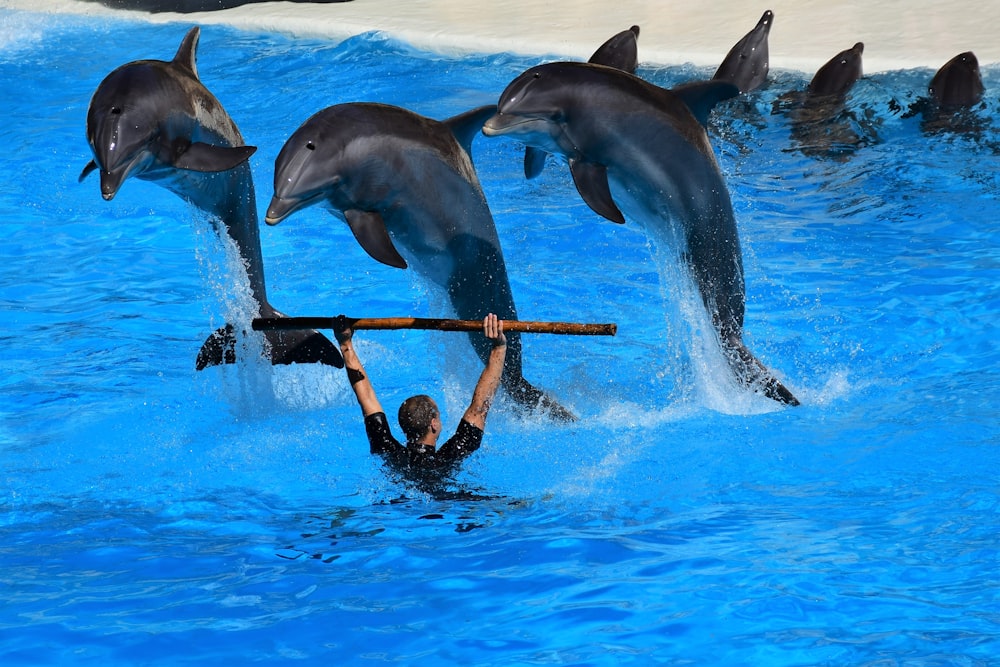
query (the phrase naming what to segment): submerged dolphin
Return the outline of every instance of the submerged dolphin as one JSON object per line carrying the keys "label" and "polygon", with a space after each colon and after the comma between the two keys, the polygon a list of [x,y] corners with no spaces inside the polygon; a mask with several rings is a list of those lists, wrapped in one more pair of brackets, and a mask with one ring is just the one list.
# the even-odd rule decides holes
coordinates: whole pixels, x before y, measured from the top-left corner
{"label": "submerged dolphin", "polygon": [[[196,26],[187,33],[172,61],[143,60],[129,63],[113,71],[102,81],[91,99],[87,120],[87,137],[95,157],[80,174],[81,182],[90,172],[99,170],[103,199],[111,201],[129,176],[156,182],[211,215],[219,236],[227,235],[234,242],[247,273],[250,289],[261,317],[282,316],[267,301],[254,188],[248,158],[257,149],[245,145],[238,128],[215,97],[201,84],[196,71],[196,50],[201,30]],[[266,331],[271,361],[276,364],[320,362],[342,367],[339,349],[316,331]],[[212,334],[201,349],[196,362],[197,368],[235,361],[235,332],[232,322]]]}
{"label": "submerged dolphin", "polygon": [[791,137],[804,154],[816,157],[844,160],[870,140],[861,129],[855,115],[846,109],[847,96],[853,86],[862,76],[863,43],[858,42],[852,48],[841,51],[822,66],[816,73],[805,90],[790,91],[780,96],[773,104],[774,113],[783,112],[787,114],[791,123]]}
{"label": "submerged dolphin", "polygon": [[620,197],[624,209],[660,241],[670,243],[675,228],[682,239],[682,255],[712,319],[728,361],[737,378],[750,385],[758,385],[768,397],[795,406],[799,401],[755,358],[742,341],[745,300],[742,258],[735,220],[726,184],[717,164],[704,127],[711,108],[721,100],[738,94],[734,85],[719,81],[688,85],[669,91],[612,68],[582,63],[554,63],[533,67],[515,79],[500,96],[498,112],[483,125],[487,136],[507,135],[567,157],[576,187],[586,203],[601,216],[616,222],[625,222],[615,197]]}
{"label": "submerged dolphin", "polygon": [[761,17],[756,26],[734,45],[718,68],[713,77],[714,80],[727,81],[737,86],[741,93],[751,92],[762,85],[765,81],[769,71],[769,52],[768,39],[774,16],[772,10],[766,10]]}
{"label": "submerged dolphin", "polygon": [[[497,231],[470,157],[472,140],[496,107],[481,107],[441,123],[399,107],[370,103],[346,103],[326,108],[311,117],[289,137],[276,159],[273,196],[264,221],[276,225],[295,211],[321,202],[347,223],[359,244],[371,257],[392,267],[405,268],[411,264],[418,273],[445,290],[459,319],[478,319],[490,311],[505,319],[518,318]],[[508,352],[502,382],[509,395],[523,406],[547,408],[555,418],[572,419],[572,415],[523,378],[520,335],[507,334]],[[470,341],[484,363],[492,344],[481,335],[469,334]]]}
{"label": "submerged dolphin", "polygon": [[843,98],[861,77],[863,73],[862,60],[864,46],[863,42],[858,42],[852,48],[840,52],[823,65],[815,74],[808,87],[808,94],[813,98],[829,96]]}
{"label": "submerged dolphin", "polygon": [[[638,66],[637,40],[640,32],[639,25],[633,25],[627,30],[621,31],[610,38],[599,47],[591,56],[588,62],[613,67],[631,74],[635,72]],[[530,179],[539,175],[543,170],[547,152],[528,145],[525,150],[524,163],[524,172],[526,177]]]}
{"label": "submerged dolphin", "polygon": [[972,52],[964,52],[951,59],[936,71],[928,86],[928,95],[921,97],[911,104],[902,117],[907,118],[919,116],[922,131],[928,134],[949,133],[958,133],[972,137],[981,135],[986,129],[987,121],[974,109],[982,100],[985,90],[977,58]]}
{"label": "submerged dolphin", "polygon": [[976,56],[971,51],[959,54],[947,62],[936,72],[929,85],[928,91],[931,97],[940,108],[950,110],[972,106],[981,100],[985,90]]}

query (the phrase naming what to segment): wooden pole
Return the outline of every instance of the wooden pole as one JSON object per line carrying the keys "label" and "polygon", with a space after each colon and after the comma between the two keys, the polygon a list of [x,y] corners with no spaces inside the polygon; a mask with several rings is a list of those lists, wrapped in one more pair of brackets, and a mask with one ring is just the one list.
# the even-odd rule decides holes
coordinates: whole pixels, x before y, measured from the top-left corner
{"label": "wooden pole", "polygon": [[[345,321],[355,330],[381,330],[414,329],[469,332],[482,330],[482,320],[466,320],[404,317],[376,318],[349,318]],[[597,324],[562,322],[549,322],[504,320],[504,332],[541,333],[571,335],[600,335],[615,336],[617,329],[617,324]],[[336,329],[338,317],[287,317],[285,318],[255,318],[252,323],[252,329],[260,330]]]}

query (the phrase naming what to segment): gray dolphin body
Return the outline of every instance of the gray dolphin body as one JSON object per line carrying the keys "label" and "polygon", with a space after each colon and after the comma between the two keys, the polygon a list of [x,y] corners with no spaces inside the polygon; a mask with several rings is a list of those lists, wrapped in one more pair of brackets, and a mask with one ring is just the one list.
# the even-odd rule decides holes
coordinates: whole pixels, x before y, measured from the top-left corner
{"label": "gray dolphin body", "polygon": [[[141,60],[121,66],[104,79],[91,99],[87,120],[87,137],[95,157],[80,174],[81,182],[91,171],[99,171],[103,198],[110,201],[129,177],[155,182],[211,215],[219,235],[227,235],[236,245],[261,317],[281,317],[267,300],[254,187],[248,159],[256,149],[246,145],[234,122],[198,78],[195,59],[200,30],[196,26],[186,34],[173,61]],[[266,332],[272,363],[317,362],[343,366],[339,351],[326,337],[314,331]],[[199,370],[211,365],[236,361],[234,324],[230,323],[212,334],[201,349],[195,365]]]}
{"label": "gray dolphin body", "polygon": [[736,43],[728,53],[714,75],[712,79],[727,81],[737,86],[741,93],[751,92],[764,84],[769,71],[769,32],[773,23],[774,15],[771,10],[766,10],[755,27]]}
{"label": "gray dolphin body", "polygon": [[828,61],[816,72],[805,91],[790,91],[780,96],[774,103],[774,109],[786,111],[791,122],[791,137],[803,153],[814,157],[844,160],[869,140],[859,130],[858,123],[846,107],[848,93],[863,74],[862,60],[864,45],[859,41],[850,49],[843,50]]}
{"label": "gray dolphin body", "polygon": [[[640,31],[639,25],[633,25],[627,30],[622,31],[614,35],[605,42],[591,55],[588,62],[616,68],[631,74],[635,72],[638,67],[638,46],[637,42]],[[528,145],[525,150],[524,165],[524,172],[526,177],[530,179],[538,176],[543,170],[547,152]]]}
{"label": "gray dolphin body", "polygon": [[818,70],[810,82],[808,89],[809,95],[813,97],[824,97],[831,96],[842,98],[847,95],[851,88],[861,77],[863,73],[862,61],[864,46],[863,42],[858,42],[852,48],[842,51],[833,57]]}
{"label": "gray dolphin body", "polygon": [[[405,268],[410,265],[425,278],[445,289],[459,319],[480,319],[489,311],[506,320],[518,317],[496,228],[471,160],[471,142],[496,107],[482,107],[440,123],[399,107],[370,103],[349,103],[331,106],[310,117],[287,141],[276,159],[274,181],[275,193],[264,220],[273,226],[297,210],[319,202],[347,222],[360,246],[373,258],[392,267]],[[507,393],[522,406],[546,408],[556,418],[571,419],[572,415],[524,379],[522,372],[522,350],[519,334],[507,334],[508,350],[502,381]],[[487,361],[491,344],[480,334],[470,334],[469,339],[482,361]]]}
{"label": "gray dolphin body", "polygon": [[928,91],[931,97],[940,108],[950,110],[971,106],[977,103],[981,100],[985,90],[976,56],[971,51],[959,54],[947,62],[936,72],[929,85]]}
{"label": "gray dolphin body", "polygon": [[670,243],[673,238],[672,220],[683,242],[682,254],[713,322],[728,361],[736,376],[747,384],[758,386],[768,397],[786,404],[799,404],[796,398],[758,361],[742,342],[745,300],[742,258],[735,220],[726,184],[717,164],[704,126],[709,112],[718,101],[738,94],[734,85],[719,81],[689,85],[669,91],[612,68],[582,63],[553,63],[531,68],[513,81],[501,95],[497,112],[482,128],[487,136],[506,135],[567,157],[577,189],[586,203],[598,214],[618,223],[626,220],[611,192],[612,183],[630,217],[637,218],[658,241]]}

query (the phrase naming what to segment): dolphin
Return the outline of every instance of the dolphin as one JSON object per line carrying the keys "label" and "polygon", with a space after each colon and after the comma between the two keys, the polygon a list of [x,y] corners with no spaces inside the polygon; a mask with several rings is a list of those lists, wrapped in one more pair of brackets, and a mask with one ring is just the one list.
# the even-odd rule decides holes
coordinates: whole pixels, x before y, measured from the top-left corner
{"label": "dolphin", "polygon": [[769,56],[768,39],[774,16],[772,10],[766,10],[755,27],[736,43],[728,53],[714,74],[713,79],[731,82],[738,87],[741,93],[748,93],[760,87],[765,81],[769,71]]}
{"label": "dolphin", "polygon": [[[187,33],[172,61],[144,60],[132,62],[115,69],[99,85],[90,102],[87,119],[87,136],[94,158],[80,174],[80,182],[93,171],[99,171],[102,197],[110,202],[128,177],[156,182],[210,215],[217,233],[234,241],[247,274],[250,290],[260,317],[282,317],[267,300],[254,187],[248,159],[256,149],[246,145],[232,118],[198,78],[195,56],[201,30],[196,26]],[[272,364],[320,362],[340,367],[344,364],[336,345],[316,331],[272,331],[265,334]],[[213,333],[201,348],[196,363],[197,369],[236,361],[235,325],[230,323]]]}
{"label": "dolphin", "polygon": [[982,80],[977,58],[972,51],[959,54],[947,62],[936,72],[929,85],[928,91],[930,96],[939,108],[950,110],[973,106],[981,100],[985,90]]}
{"label": "dolphin", "polygon": [[[610,38],[599,47],[589,58],[588,62],[613,67],[632,74],[637,70],[638,64],[637,40],[640,32],[639,25],[633,25],[627,30],[621,31]],[[524,163],[524,171],[526,178],[533,179],[542,172],[547,154],[546,152],[528,145],[525,150]]]}
{"label": "dolphin", "polygon": [[745,291],[740,245],[730,197],[705,129],[709,113],[717,102],[739,94],[735,85],[721,81],[701,82],[667,90],[616,69],[592,64],[563,62],[533,67],[514,79],[500,96],[497,113],[486,121],[482,131],[489,136],[507,135],[566,157],[579,194],[596,213],[617,223],[626,221],[618,203],[657,240],[669,245],[676,234],[682,238],[684,260],[719,336],[721,346],[736,377],[780,403],[795,405],[799,402],[743,344],[742,333],[745,308]]}
{"label": "dolphin", "polygon": [[823,65],[815,74],[808,87],[808,94],[812,97],[822,97],[831,96],[841,98],[847,95],[852,86],[860,79],[863,73],[862,60],[864,46],[863,42],[857,42],[852,48],[840,52]]}
{"label": "dolphin", "polygon": [[791,122],[791,136],[804,154],[817,157],[845,160],[858,148],[866,144],[869,139],[859,132],[857,120],[846,108],[847,93],[862,76],[863,43],[858,42],[852,48],[841,51],[828,61],[815,73],[806,90],[790,91],[781,95],[773,104],[774,113],[786,112]]}
{"label": "dolphin", "polygon": [[[496,106],[480,107],[440,123],[399,107],[373,103],[347,103],[328,107],[313,115],[289,137],[276,159],[273,196],[264,221],[273,226],[298,210],[320,202],[348,224],[358,243],[375,260],[396,268],[412,266],[420,275],[445,290],[459,319],[478,319],[490,311],[505,319],[518,318],[496,227],[470,157],[472,140]],[[507,334],[508,352],[501,384],[520,406],[545,408],[554,418],[573,419],[570,413],[524,379],[522,372],[522,348],[519,334]],[[485,364],[492,344],[480,335],[470,334],[469,340]]]}
{"label": "dolphin", "polygon": [[921,130],[927,134],[950,133],[960,133],[971,137],[981,135],[985,129],[986,121],[975,113],[974,107],[982,100],[985,90],[976,56],[971,51],[959,54],[944,64],[934,75],[929,83],[927,96],[922,96],[910,105],[901,118],[920,117]]}

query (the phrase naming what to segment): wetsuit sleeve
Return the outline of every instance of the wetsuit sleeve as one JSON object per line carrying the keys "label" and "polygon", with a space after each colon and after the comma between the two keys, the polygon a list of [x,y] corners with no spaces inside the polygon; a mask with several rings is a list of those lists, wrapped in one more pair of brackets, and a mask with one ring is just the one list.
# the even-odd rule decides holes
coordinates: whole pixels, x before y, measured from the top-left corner
{"label": "wetsuit sleeve", "polygon": [[455,462],[464,458],[474,452],[480,447],[484,433],[483,430],[462,418],[456,431],[455,435],[439,448],[436,454],[438,459],[448,462]]}
{"label": "wetsuit sleeve", "polygon": [[386,416],[384,412],[376,412],[365,417],[364,421],[366,432],[370,445],[370,453],[384,456],[395,457],[400,455],[405,448],[395,439],[391,432]]}

